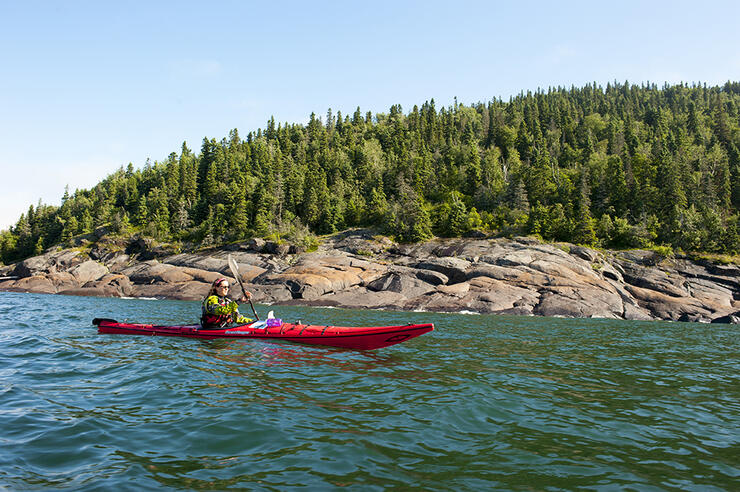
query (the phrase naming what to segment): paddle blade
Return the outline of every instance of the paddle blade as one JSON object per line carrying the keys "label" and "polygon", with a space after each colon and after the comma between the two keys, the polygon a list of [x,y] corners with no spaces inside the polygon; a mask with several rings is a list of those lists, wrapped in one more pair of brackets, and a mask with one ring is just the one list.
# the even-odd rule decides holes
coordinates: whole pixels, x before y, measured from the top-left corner
{"label": "paddle blade", "polygon": [[238,280],[240,279],[238,266],[236,262],[230,254],[229,254],[227,260],[228,258],[228,263],[231,271],[235,278]]}

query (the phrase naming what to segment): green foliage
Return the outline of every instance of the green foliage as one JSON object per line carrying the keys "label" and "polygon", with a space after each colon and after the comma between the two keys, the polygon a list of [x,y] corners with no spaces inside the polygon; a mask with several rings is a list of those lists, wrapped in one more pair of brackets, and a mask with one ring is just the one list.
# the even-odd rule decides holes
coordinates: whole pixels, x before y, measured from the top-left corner
{"label": "green foliage", "polygon": [[362,113],[359,108],[350,117],[328,111],[325,121],[313,114],[307,125],[276,123],[274,119],[244,138],[234,129],[221,141],[205,137],[197,154],[184,145],[161,162],[146,162],[142,169],[122,167],[89,190],[65,190],[61,206],[33,205],[9,230],[0,232],[0,260],[9,264],[104,225],[117,235],[140,231],[161,241],[184,240],[213,246],[258,235],[277,234],[309,249],[316,243],[316,236],[350,227],[375,226],[406,242],[421,241],[433,235],[460,236],[477,230],[505,235],[532,234],[546,239],[615,248],[649,248],[661,245],[676,249],[731,255],[740,253],[740,93],[735,82],[720,87],[632,85],[623,84],[530,92],[508,100],[437,108],[432,99],[404,114],[400,106],[394,104],[387,113]]}
{"label": "green foliage", "polygon": [[654,252],[660,256],[664,258],[672,258],[674,255],[673,247],[665,245],[659,246],[654,246],[649,249]]}
{"label": "green foliage", "polygon": [[434,212],[434,228],[437,233],[442,236],[451,237],[461,236],[470,229],[468,209],[462,200],[462,195],[458,192],[454,192],[449,193],[445,200],[436,206]]}
{"label": "green foliage", "polygon": [[402,196],[400,201],[393,203],[387,213],[385,223],[385,228],[388,233],[395,236],[401,242],[410,243],[423,241],[432,237],[431,229],[432,225],[428,208],[421,197],[411,188],[407,188]]}

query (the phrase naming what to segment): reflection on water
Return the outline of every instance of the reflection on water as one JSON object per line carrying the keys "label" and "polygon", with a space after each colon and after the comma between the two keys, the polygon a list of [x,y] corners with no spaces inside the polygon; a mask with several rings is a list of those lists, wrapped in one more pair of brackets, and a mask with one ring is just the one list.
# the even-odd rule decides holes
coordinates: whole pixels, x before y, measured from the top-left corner
{"label": "reflection on water", "polygon": [[306,487],[316,490],[339,488],[459,490],[498,489],[735,489],[740,472],[735,451],[740,443],[740,329],[731,326],[380,312],[273,307],[278,317],[337,325],[376,325],[434,322],[437,330],[412,341],[379,351],[365,352],[254,340],[198,340],[97,334],[90,321],[94,317],[172,324],[191,322],[198,314],[199,303],[83,298],[2,293],[0,305],[0,488],[115,489],[126,483],[132,490],[171,488],[212,489],[284,489]]}

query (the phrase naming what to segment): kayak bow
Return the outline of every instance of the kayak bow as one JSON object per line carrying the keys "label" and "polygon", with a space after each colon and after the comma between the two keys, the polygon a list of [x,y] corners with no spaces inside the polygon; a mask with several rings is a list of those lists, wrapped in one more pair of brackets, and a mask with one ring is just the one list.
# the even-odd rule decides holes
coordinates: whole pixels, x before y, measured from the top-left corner
{"label": "kayak bow", "polygon": [[411,324],[403,326],[363,327],[348,327],[326,326],[283,323],[277,326],[268,326],[264,320],[218,329],[204,329],[199,325],[166,326],[131,323],[121,323],[111,319],[95,318],[92,323],[98,326],[98,333],[161,336],[176,336],[189,338],[212,339],[221,338],[244,339],[282,340],[307,344],[328,346],[360,350],[369,350],[381,348],[403,342],[434,330],[433,324]]}

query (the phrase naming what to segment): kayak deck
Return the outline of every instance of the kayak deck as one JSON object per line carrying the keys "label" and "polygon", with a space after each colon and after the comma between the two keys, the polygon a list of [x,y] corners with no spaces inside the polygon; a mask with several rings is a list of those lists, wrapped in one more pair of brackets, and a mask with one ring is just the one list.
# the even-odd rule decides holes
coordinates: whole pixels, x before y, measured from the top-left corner
{"label": "kayak deck", "polygon": [[366,327],[345,327],[283,323],[278,326],[269,326],[259,321],[217,329],[205,329],[198,325],[167,326],[136,323],[120,323],[114,320],[95,318],[92,323],[98,326],[98,333],[158,336],[176,336],[189,338],[212,339],[218,338],[279,340],[316,345],[321,345],[359,350],[371,350],[390,346],[435,330],[433,324],[412,324],[400,326]]}

